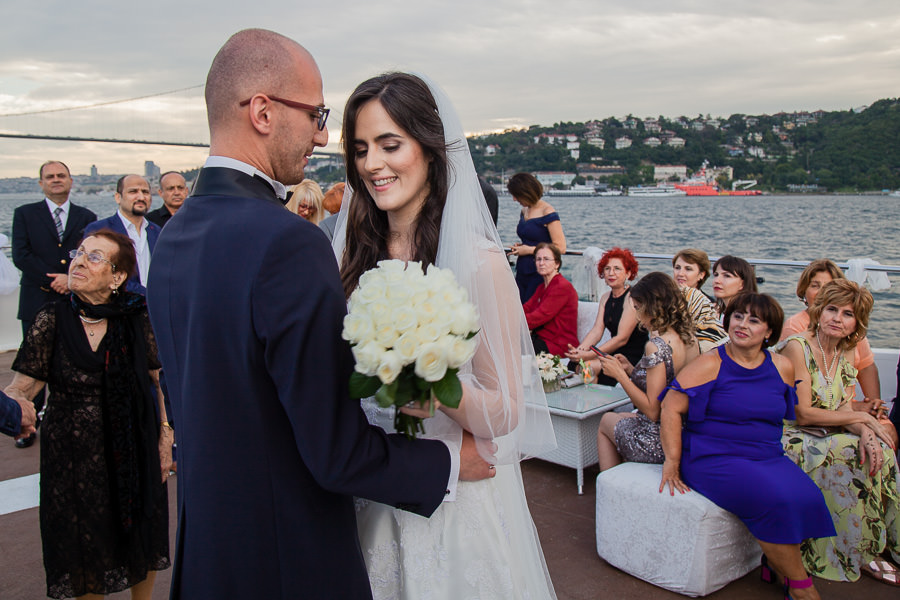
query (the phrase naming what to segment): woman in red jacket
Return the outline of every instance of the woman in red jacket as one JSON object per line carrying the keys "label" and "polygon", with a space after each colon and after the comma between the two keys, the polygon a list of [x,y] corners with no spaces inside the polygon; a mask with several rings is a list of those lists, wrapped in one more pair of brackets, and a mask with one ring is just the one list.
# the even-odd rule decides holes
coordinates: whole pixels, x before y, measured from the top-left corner
{"label": "woman in red jacket", "polygon": [[536,353],[547,352],[557,355],[564,355],[570,344],[574,346],[578,344],[577,323],[578,295],[572,284],[559,273],[561,265],[561,253],[555,245],[548,243],[541,243],[536,246],[534,255],[537,273],[543,277],[543,282],[523,307]]}

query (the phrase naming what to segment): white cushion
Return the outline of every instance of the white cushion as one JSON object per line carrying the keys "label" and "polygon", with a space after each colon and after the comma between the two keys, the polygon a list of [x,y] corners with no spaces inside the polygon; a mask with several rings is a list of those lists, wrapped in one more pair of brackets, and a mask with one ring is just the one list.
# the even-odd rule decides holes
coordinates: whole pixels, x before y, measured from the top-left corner
{"label": "white cushion", "polygon": [[662,495],[658,492],[661,476],[661,465],[624,463],[598,475],[596,486],[596,534],[598,555],[610,564],[636,577],[663,588],[689,596],[704,596],[745,575],[759,565],[761,556],[760,548],[743,523],[734,515],[720,508],[697,492],[669,495],[668,486]]}
{"label": "white cushion", "polygon": [[[599,302],[593,302],[579,301],[577,315],[577,334],[579,342],[583,339],[592,328],[595,322],[599,308]],[[608,338],[608,332],[604,332],[604,336]]]}

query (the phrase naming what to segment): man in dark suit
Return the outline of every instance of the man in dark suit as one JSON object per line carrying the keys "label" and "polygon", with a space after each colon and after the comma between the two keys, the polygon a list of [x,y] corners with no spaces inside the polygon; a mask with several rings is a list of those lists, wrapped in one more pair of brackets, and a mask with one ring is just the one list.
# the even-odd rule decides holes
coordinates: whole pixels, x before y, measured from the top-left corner
{"label": "man in dark suit", "polygon": [[423,515],[431,514],[455,485],[454,462],[460,458],[460,479],[482,479],[494,472],[464,441],[461,456],[453,443],[430,440],[411,441],[369,425],[358,402],[348,398],[348,380],[354,362],[349,346],[339,337],[346,306],[334,254],[319,228],[284,209],[280,201],[287,185],[300,182],[310,154],[328,141],[321,76],[313,58],[297,43],[267,30],[246,30],[233,35],[214,58],[205,87],[211,138],[210,155],[185,206],[167,223],[155,251],[148,289],[150,314],[179,430],[178,528],[171,597],[175,599],[250,598],[282,599],[369,598],[371,593],[359,545],[352,496],[364,497]]}
{"label": "man in dark suit", "polygon": [[[39,184],[46,197],[42,201],[17,207],[14,211],[12,233],[12,257],[15,265],[22,272],[19,301],[18,318],[22,321],[23,337],[27,332],[37,312],[45,303],[59,298],[68,291],[67,274],[70,251],[76,248],[86,226],[96,220],[96,215],[89,210],[71,203],[68,199],[73,183],[68,167],[60,161],[48,161],[42,165],[39,171]],[[16,441],[17,447],[27,447],[33,444],[36,435],[32,434]],[[44,402],[43,390],[34,398],[38,413],[42,409]]]}
{"label": "man in dark suit", "polygon": [[150,208],[151,198],[150,186],[146,179],[138,175],[125,175],[118,180],[115,200],[119,208],[114,215],[91,224],[85,230],[85,235],[100,229],[109,229],[129,237],[134,245],[137,257],[138,267],[137,273],[128,279],[125,290],[145,295],[151,255],[162,228],[144,218]]}
{"label": "man in dark suit", "polygon": [[162,174],[159,179],[159,187],[157,191],[164,205],[146,214],[146,219],[162,228],[168,221],[181,207],[188,193],[186,182],[185,178],[179,173],[174,171],[169,171]]}

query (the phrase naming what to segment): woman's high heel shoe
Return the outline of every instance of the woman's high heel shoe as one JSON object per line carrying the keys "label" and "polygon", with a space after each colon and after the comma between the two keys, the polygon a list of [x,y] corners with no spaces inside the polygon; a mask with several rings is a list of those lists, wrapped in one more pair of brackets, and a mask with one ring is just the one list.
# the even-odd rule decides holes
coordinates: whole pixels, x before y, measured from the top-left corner
{"label": "woman's high heel shoe", "polygon": [[794,600],[790,592],[791,589],[804,589],[813,587],[812,577],[801,580],[794,580],[784,577],[784,586],[785,600]]}

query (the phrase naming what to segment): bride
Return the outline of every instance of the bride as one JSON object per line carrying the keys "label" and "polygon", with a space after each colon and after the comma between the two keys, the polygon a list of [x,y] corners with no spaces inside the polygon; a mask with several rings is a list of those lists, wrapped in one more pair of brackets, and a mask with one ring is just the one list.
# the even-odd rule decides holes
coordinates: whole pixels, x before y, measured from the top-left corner
{"label": "bride", "polygon": [[[496,466],[496,477],[478,482],[459,482],[454,500],[444,502],[429,520],[373,501],[357,500],[358,533],[375,599],[556,598],[526,501],[518,460],[546,452],[556,445],[518,292],[497,232],[484,201],[461,125],[443,91],[411,74],[390,73],[365,81],[353,92],[345,108],[342,134],[347,172],[347,187],[333,242],[347,298],[357,286],[361,275],[385,258],[415,261],[451,269],[481,314],[477,349],[472,361],[459,370],[464,395],[457,409],[440,406],[426,422],[426,436],[461,441],[463,435],[474,435],[481,456]],[[381,409],[370,399],[362,402],[371,422],[392,430],[392,409]]]}

